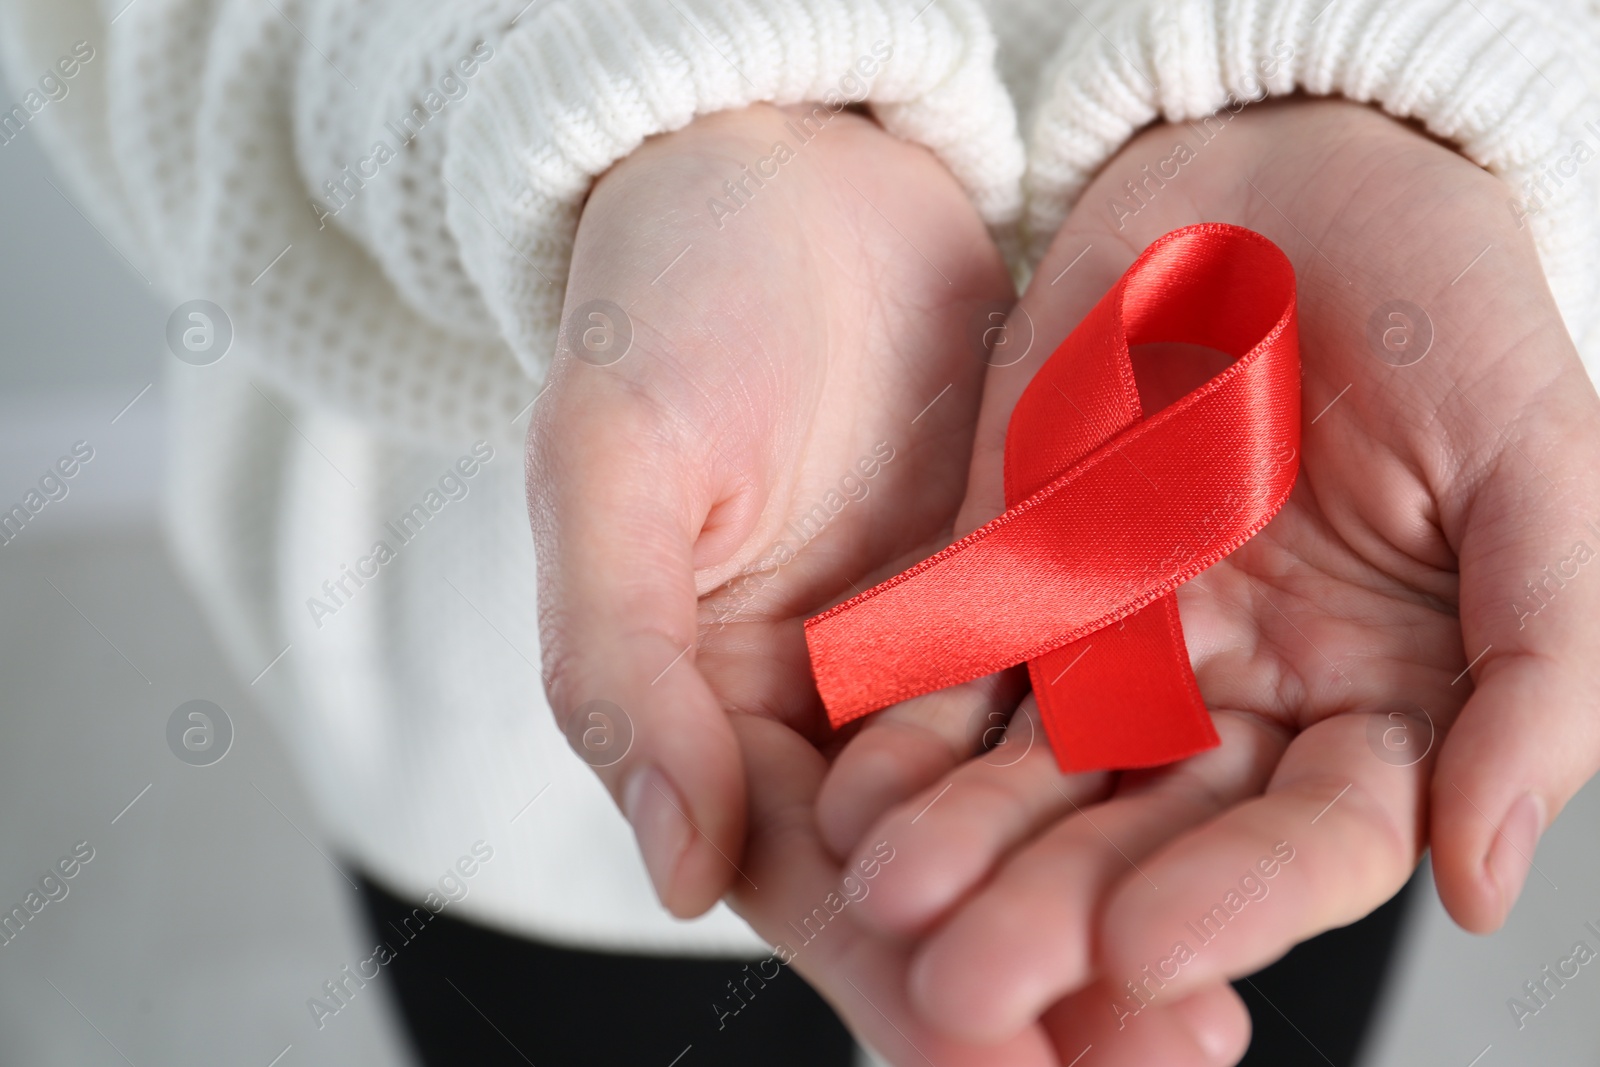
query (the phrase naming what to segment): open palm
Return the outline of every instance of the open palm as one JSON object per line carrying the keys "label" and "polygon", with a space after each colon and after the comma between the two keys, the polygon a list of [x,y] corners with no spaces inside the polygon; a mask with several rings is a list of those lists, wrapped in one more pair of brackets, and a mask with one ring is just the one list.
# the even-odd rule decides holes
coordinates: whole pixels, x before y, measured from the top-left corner
{"label": "open palm", "polygon": [[[925,1019],[955,1036],[992,1041],[1081,1010],[1112,1031],[1097,1062],[1144,1062],[1131,1035],[1200,989],[1211,996],[1194,1024],[1213,1046],[1167,1062],[1230,1062],[1243,1048],[1242,1010],[1220,983],[1269,962],[1302,938],[1361,917],[1398,889],[1430,842],[1441,895],[1459,922],[1480,931],[1498,925],[1523,882],[1538,834],[1600,759],[1592,717],[1600,585],[1582,574],[1598,540],[1587,524],[1600,491],[1596,398],[1497,182],[1457,155],[1375,112],[1350,104],[1295,102],[1250,109],[1158,188],[1116,210],[1124,182],[1168,157],[1190,128],[1157,127],[1129,146],[1081,199],[1012,318],[1038,337],[1030,360],[990,372],[961,530],[999,514],[1004,421],[1034,370],[1151,239],[1196,220],[1240,223],[1270,236],[1292,257],[1299,275],[1305,418],[1301,475],[1285,511],[1252,542],[1177,592],[1191,662],[1224,744],[1170,769],[1062,777],[1041,742],[1023,756],[969,758],[973,722],[1010,708],[994,680],[910,701],[877,717],[841,755],[822,791],[822,830],[837,852],[892,839],[899,853],[855,918],[879,934],[921,938],[909,971],[909,997]],[[1190,352],[1137,353],[1148,411],[1218,369]],[[1225,933],[1200,941],[1192,925],[1233,892]],[[1038,724],[1029,699],[1010,729],[1018,749]]]}
{"label": "open palm", "polygon": [[706,117],[641,147],[597,184],[577,232],[560,354],[529,434],[528,489],[539,563],[541,629],[550,702],[580,749],[594,715],[627,717],[633,744],[621,761],[591,759],[631,820],[658,892],[674,913],[694,916],[714,904],[737,874],[745,833],[746,775],[730,715],[765,716],[814,741],[823,738],[800,626],[804,616],[947,531],[963,494],[985,363],[967,340],[969,321],[987,306],[1009,307],[1015,293],[997,250],[959,185],[933,156],[852,113],[761,107]]}

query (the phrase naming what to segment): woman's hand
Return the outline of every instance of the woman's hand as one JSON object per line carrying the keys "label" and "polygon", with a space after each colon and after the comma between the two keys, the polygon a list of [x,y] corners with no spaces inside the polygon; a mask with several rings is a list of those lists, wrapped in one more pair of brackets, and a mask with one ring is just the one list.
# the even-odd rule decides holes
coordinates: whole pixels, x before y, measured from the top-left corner
{"label": "woman's hand", "polygon": [[[736,880],[728,900],[775,949],[776,958],[794,967],[835,1006],[855,1034],[897,1067],[1070,1067],[1100,1061],[1118,1064],[1171,1067],[1214,1067],[1233,1062],[1249,1037],[1249,1019],[1241,999],[1224,983],[1167,999],[1141,1014],[1138,1026],[1123,1030],[1104,1006],[1111,993],[1097,986],[1060,1000],[1035,1020],[997,1042],[975,1042],[951,1036],[941,1022],[913,1009],[907,978],[918,948],[915,942],[862,919],[881,886],[906,884],[896,871],[907,856],[895,836],[867,837],[859,854],[844,865],[824,845],[815,820],[815,803],[828,766],[823,755],[782,725],[755,715],[734,719],[750,780],[750,831],[744,864],[751,881]],[[1093,1046],[1094,1060],[1083,1058]]]}
{"label": "woman's hand", "polygon": [[802,635],[803,617],[947,534],[963,494],[985,362],[968,340],[969,322],[985,307],[1010,307],[1015,294],[999,253],[961,188],[934,157],[851,112],[759,106],[710,116],[645,144],[600,180],[583,213],[572,263],[561,349],[528,439],[528,491],[539,565],[540,616],[546,681],[552,708],[581,752],[588,729],[624,715],[633,739],[624,759],[597,752],[589,758],[633,824],[658,894],[678,916],[698,915],[748,875],[739,872],[746,825],[746,771],[731,718],[758,715],[814,742],[825,737]]}
{"label": "woman's hand", "polygon": [[[910,701],[875,717],[839,756],[821,793],[822,834],[838,855],[891,839],[899,854],[854,917],[884,937],[918,938],[907,996],[929,1025],[971,1041],[1001,1041],[1088,995],[1125,1036],[1159,1009],[1261,967],[1301,940],[1364,915],[1397,891],[1429,844],[1441,897],[1462,926],[1484,932],[1501,923],[1525,880],[1539,833],[1600,764],[1600,569],[1600,406],[1551,298],[1529,235],[1519,231],[1502,184],[1455,153],[1374,110],[1343,102],[1293,101],[1251,108],[1214,126],[1157,126],[1137,139],[1100,175],[1055,240],[1008,329],[1037,337],[1028,360],[989,372],[960,534],[1002,511],[1001,465],[1007,416],[1034,371],[1152,239],[1198,220],[1241,223],[1274,239],[1294,261],[1299,281],[1304,419],[1301,474],[1287,508],[1254,540],[1177,592],[1189,654],[1223,745],[1172,767],[1137,773],[1062,776],[1053,768],[1029,697],[1011,723],[1012,750],[970,759],[974,723],[1011,710],[1016,685],[992,679]],[[1150,411],[1217,370],[1154,357],[1140,373]],[[1203,942],[1194,927],[1230,894],[1244,905]],[[1141,1063],[1120,1037],[1097,1048],[1097,1063]]]}

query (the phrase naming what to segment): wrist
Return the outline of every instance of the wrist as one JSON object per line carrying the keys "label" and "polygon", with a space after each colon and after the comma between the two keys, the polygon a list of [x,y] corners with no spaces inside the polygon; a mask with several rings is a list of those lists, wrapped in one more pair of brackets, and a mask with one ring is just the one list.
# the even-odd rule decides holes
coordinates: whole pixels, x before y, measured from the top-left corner
{"label": "wrist", "polygon": [[1232,116],[1224,110],[1204,121],[1152,124],[1128,142],[1099,173],[1075,207],[1066,229],[1109,231],[1139,248],[1166,231],[1197,221],[1216,218],[1258,228],[1292,219],[1302,239],[1316,243],[1320,258],[1335,256],[1347,271],[1382,249],[1385,255],[1409,242],[1426,242],[1428,231],[1465,230],[1484,234],[1482,242],[1527,258],[1533,279],[1542,277],[1530,232],[1507,207],[1510,194],[1502,181],[1412,123],[1386,114],[1375,107],[1336,98],[1293,97],[1246,106]]}
{"label": "wrist", "polygon": [[[1303,333],[1338,339],[1337,348],[1359,353],[1373,347],[1373,321],[1382,339],[1389,304],[1404,303],[1423,343],[1417,358],[1446,359],[1453,380],[1468,374],[1465,349],[1480,370],[1532,346],[1551,353],[1571,353],[1573,342],[1547,279],[1532,227],[1522,227],[1507,206],[1508,190],[1500,179],[1410,125],[1367,106],[1336,99],[1293,98],[1246,107],[1225,123],[1152,125],[1128,143],[1095,178],[1056,237],[1037,277],[1053,279],[1084,253],[1072,276],[1080,285],[1119,274],[1141,249],[1167,231],[1202,220],[1243,224],[1268,236],[1288,253],[1296,268]],[[1046,336],[1055,336],[1042,319],[1056,313],[1041,306],[1033,312]],[[1307,351],[1307,367],[1315,369],[1329,352]],[[1052,305],[1067,302],[1071,294],[1053,289]],[[1372,353],[1378,361],[1399,358],[1387,351]],[[1068,326],[1086,307],[1060,317]]]}

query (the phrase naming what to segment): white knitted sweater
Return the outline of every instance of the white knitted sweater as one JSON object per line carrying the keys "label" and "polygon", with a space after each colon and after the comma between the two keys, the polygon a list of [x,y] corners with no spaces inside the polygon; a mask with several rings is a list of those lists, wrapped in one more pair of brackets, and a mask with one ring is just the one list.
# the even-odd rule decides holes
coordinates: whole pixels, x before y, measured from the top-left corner
{"label": "white knitted sweater", "polygon": [[1267,91],[1342,94],[1418,120],[1508,182],[1508,208],[1526,211],[1560,306],[1587,360],[1595,355],[1600,167],[1561,168],[1578,140],[1600,145],[1600,14],[1584,0],[530,0],[0,0],[0,40],[19,110],[0,115],[0,144],[28,135],[48,142],[77,199],[121,252],[179,303],[202,297],[224,308],[235,333],[229,356],[208,367],[170,361],[174,419],[169,517],[177,552],[237,663],[282,729],[338,849],[401,890],[423,895],[480,838],[495,848],[458,907],[488,923],[568,943],[707,953],[752,950],[756,938],[726,910],[683,924],[658,909],[622,818],[553,726],[539,687],[532,548],[524,523],[519,438],[551,352],[576,223],[590,181],[646,138],[722,108],[823,98],[878,41],[893,47],[865,99],[883,126],[938,153],[1007,246],[1041,251],[1090,177],[1142,125],[1209,113],[1267,68]]}

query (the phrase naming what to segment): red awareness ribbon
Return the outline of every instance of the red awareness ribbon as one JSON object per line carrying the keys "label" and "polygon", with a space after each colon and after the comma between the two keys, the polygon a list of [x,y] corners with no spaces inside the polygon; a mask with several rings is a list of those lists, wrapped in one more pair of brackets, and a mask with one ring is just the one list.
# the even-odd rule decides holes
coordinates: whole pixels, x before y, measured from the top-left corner
{"label": "red awareness ribbon", "polygon": [[[1253,230],[1205,223],[1168,233],[1148,248],[1038,371],[1010,416],[1005,453],[1005,513],[889,581],[806,621],[805,632],[818,688],[834,727],[907,698],[973,680],[1026,661],[1044,726],[1062,771],[1148,767],[1179,760],[1220,743],[1190,666],[1173,590],[1231,553],[1267,525],[1286,502],[1297,474],[1300,432],[1300,380],[1294,270],[1280,249]],[[1128,346],[1172,342],[1200,345],[1237,357],[1223,372],[1147,419],[1142,411]]]}

